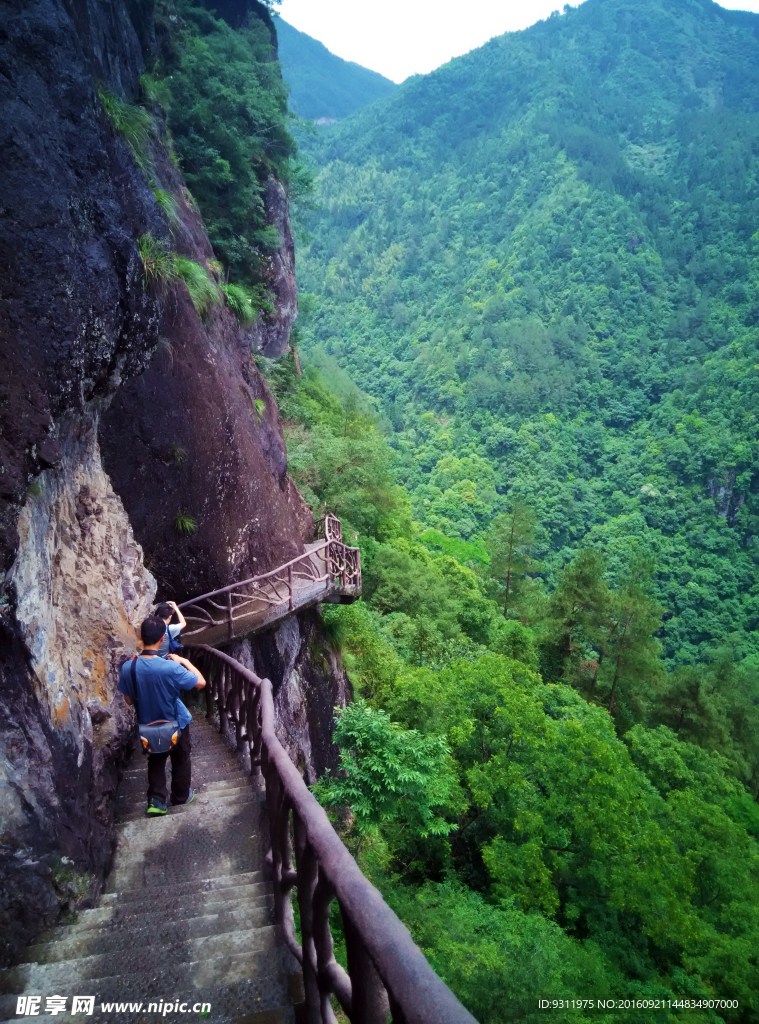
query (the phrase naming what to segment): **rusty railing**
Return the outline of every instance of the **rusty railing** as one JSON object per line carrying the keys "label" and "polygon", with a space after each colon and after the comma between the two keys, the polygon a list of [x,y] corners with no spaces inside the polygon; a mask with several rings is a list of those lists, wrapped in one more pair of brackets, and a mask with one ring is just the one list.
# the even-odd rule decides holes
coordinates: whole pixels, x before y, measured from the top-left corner
{"label": "rusty railing", "polygon": [[340,520],[328,513],[319,523],[324,538],[302,554],[270,572],[243,580],[179,604],[188,623],[181,636],[184,642],[196,642],[200,639],[215,643],[228,640],[287,615],[305,604],[337,594],[357,598],[361,589],[360,550],[343,544]]}
{"label": "rusty railing", "polygon": [[[337,1024],[331,1001],[333,994],[353,1024],[386,1024],[391,1013],[393,1024],[477,1024],[468,1012],[434,972],[404,926],[360,870],[276,736],[272,685],[234,659],[210,646],[198,645],[194,649],[208,678],[207,715],[212,716],[214,700],[219,708],[220,732],[234,726],[239,751],[248,748],[252,775],[264,777],[270,836],[267,858],[274,890],[275,923],[282,938],[302,967],[305,995],[305,1024]],[[337,899],[344,927],[348,967],[347,972],[335,960],[329,922],[330,904]],[[297,890],[302,944],[297,941],[290,893]]]}

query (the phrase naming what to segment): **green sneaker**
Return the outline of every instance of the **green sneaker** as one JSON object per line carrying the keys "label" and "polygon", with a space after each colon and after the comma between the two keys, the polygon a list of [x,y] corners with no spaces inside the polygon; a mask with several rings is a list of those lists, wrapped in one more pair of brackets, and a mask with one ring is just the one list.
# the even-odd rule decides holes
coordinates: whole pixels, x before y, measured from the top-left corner
{"label": "green sneaker", "polygon": [[165,803],[153,798],[148,805],[146,813],[150,816],[164,815],[168,813],[168,809]]}

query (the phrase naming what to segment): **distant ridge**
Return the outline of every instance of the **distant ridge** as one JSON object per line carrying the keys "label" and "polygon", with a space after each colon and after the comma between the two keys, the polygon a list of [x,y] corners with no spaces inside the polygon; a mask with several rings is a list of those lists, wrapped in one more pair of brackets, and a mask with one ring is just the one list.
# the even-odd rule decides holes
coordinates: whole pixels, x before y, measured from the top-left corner
{"label": "distant ridge", "polygon": [[395,83],[376,72],[340,58],[330,52],[321,42],[299,31],[278,17],[275,22],[279,41],[279,54],[284,77],[290,87],[290,106],[299,117],[311,120],[341,120],[356,110],[388,94],[396,88]]}

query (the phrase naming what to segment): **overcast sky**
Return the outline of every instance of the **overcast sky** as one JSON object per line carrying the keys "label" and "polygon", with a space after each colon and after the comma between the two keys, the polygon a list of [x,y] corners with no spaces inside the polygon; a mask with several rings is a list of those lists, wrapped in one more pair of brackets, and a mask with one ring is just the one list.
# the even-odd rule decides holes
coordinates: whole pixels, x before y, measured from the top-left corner
{"label": "overcast sky", "polygon": [[[280,12],[284,20],[323,43],[336,55],[377,71],[398,83],[414,73],[425,73],[507,31],[523,29],[563,7],[563,0],[468,0],[464,3],[458,0],[349,0],[282,0]],[[743,0],[721,6],[759,12],[759,0]]]}

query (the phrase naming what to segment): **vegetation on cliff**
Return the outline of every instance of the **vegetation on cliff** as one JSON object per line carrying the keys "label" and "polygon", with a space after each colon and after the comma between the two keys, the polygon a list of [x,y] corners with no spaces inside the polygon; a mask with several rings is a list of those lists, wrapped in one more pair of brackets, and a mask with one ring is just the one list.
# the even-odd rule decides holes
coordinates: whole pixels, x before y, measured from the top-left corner
{"label": "vegetation on cliff", "polygon": [[159,0],[156,8],[157,64],[145,82],[145,91],[163,107],[175,152],[193,199],[202,213],[213,249],[231,280],[247,291],[242,298],[234,292],[231,303],[236,314],[247,318],[247,303],[253,302],[256,309],[268,307],[265,285],[267,260],[280,246],[279,232],[267,220],[265,202],[266,184],[270,175],[297,188],[300,170],[295,159],[295,144],[289,130],[286,89],[275,54],[270,21],[253,13],[237,28],[195,0]]}

